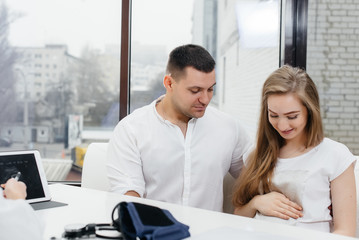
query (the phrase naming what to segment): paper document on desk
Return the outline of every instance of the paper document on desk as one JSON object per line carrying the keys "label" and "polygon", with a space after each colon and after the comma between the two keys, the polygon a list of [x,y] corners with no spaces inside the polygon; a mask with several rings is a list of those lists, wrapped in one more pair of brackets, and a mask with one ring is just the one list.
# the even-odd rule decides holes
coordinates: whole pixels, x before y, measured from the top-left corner
{"label": "paper document on desk", "polygon": [[217,239],[236,240],[240,239],[253,240],[264,240],[262,239],[269,240],[297,240],[300,238],[295,238],[286,236],[282,236],[274,234],[259,232],[252,231],[240,229],[237,229],[229,227],[220,227],[222,228],[213,229],[198,235],[189,238],[187,239],[194,240],[219,240]]}

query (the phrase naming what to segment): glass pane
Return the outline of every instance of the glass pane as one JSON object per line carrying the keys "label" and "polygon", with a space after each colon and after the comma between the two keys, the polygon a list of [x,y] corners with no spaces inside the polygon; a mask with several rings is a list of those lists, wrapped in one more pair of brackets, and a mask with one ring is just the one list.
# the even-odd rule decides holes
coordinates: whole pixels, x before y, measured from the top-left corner
{"label": "glass pane", "polygon": [[186,44],[191,42],[192,16],[193,0],[179,0],[175,1],[161,0],[132,0],[132,37],[131,48],[130,107],[131,112],[137,108],[148,104],[166,92],[162,82],[169,52],[174,48],[180,45]]}
{"label": "glass pane", "polygon": [[216,107],[231,114],[242,121],[248,128],[254,137],[256,130],[256,122],[252,119],[257,119],[260,105],[260,93],[262,84],[270,73],[279,66],[279,51],[280,1],[241,0],[233,1],[225,0],[221,1],[213,0],[180,0],[176,1],[160,0],[151,1],[141,0],[133,0],[132,47],[131,78],[131,111],[149,103],[166,92],[162,84],[168,54],[172,49],[182,44],[193,43],[201,45],[207,49],[215,59],[217,63],[216,67],[217,83],[212,103]]}
{"label": "glass pane", "polygon": [[317,85],[320,96],[323,121],[326,136],[333,139],[344,143],[355,155],[359,155],[359,66],[359,25],[358,10],[358,5],[351,1],[345,4],[339,4],[336,0],[309,1],[308,20],[307,70],[309,74]]}
{"label": "glass pane", "polygon": [[121,17],[121,0],[36,0],[32,1],[22,0],[0,1],[0,87],[1,91],[0,100],[1,109],[0,118],[0,151],[31,149],[38,149],[44,161],[45,171],[49,181],[80,180],[84,154],[89,143],[107,141],[114,126],[118,121],[119,104],[119,60]]}
{"label": "glass pane", "polygon": [[259,115],[261,90],[264,82],[271,72],[279,67],[280,31],[280,1],[273,0],[269,1],[255,0],[239,0],[235,1],[218,1],[218,12],[217,47],[217,81],[219,82],[218,91],[219,94],[218,101],[220,109],[233,115],[243,123],[252,137],[256,134]]}

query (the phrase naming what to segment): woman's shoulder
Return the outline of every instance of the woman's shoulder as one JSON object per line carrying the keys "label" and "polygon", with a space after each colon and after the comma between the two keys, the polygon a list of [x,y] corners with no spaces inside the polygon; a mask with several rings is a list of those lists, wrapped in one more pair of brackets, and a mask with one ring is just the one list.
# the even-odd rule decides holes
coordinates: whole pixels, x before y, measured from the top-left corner
{"label": "woman's shoulder", "polygon": [[350,159],[354,158],[354,156],[346,145],[337,141],[333,140],[329,138],[324,138],[321,144],[318,145],[319,152],[323,155],[327,156],[328,158],[341,159]]}
{"label": "woman's shoulder", "polygon": [[324,150],[328,152],[341,152],[345,151],[346,152],[350,152],[347,146],[342,143],[336,141],[329,138],[324,138],[322,142],[319,146]]}
{"label": "woman's shoulder", "polygon": [[319,148],[320,150],[322,159],[326,161],[328,163],[324,166],[332,170],[331,171],[330,180],[334,179],[347,169],[349,165],[356,161],[356,158],[351,152],[347,146],[341,143],[334,140],[328,138],[324,138],[323,142],[321,143]]}

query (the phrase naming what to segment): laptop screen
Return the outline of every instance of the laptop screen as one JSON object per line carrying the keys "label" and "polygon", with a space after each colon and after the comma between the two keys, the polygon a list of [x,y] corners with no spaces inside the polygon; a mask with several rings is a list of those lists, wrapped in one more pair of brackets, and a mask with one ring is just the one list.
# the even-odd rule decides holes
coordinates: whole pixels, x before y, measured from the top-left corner
{"label": "laptop screen", "polygon": [[0,183],[5,183],[10,178],[15,176],[19,171],[21,174],[19,180],[25,183],[27,187],[27,195],[26,199],[30,199],[45,198],[45,193],[41,181],[38,168],[35,157],[34,153],[25,153],[27,154],[0,155]]}

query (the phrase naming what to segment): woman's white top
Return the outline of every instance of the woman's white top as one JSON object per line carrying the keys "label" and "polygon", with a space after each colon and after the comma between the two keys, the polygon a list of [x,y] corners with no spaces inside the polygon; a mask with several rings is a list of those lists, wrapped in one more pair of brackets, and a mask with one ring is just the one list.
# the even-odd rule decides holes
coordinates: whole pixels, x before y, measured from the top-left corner
{"label": "woman's white top", "polygon": [[330,139],[325,138],[320,144],[305,154],[292,158],[283,159],[279,158],[273,174],[273,188],[284,194],[291,200],[302,206],[303,210],[303,218],[284,220],[279,218],[266,216],[259,213],[254,218],[285,223],[291,225],[299,226],[312,229],[330,232],[332,217],[328,208],[331,204],[331,198],[330,185],[331,181],[341,175],[356,159],[346,146]]}

